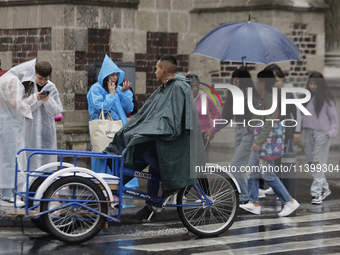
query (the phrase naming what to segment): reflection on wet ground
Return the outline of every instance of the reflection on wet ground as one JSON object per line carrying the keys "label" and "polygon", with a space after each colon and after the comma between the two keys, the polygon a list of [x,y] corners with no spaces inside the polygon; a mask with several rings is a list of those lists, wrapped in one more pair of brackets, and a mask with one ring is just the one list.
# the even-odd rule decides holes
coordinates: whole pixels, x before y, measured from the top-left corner
{"label": "reflection on wet ground", "polygon": [[340,252],[340,216],[339,212],[340,206],[340,200],[332,200],[326,202],[321,206],[304,205],[296,216],[280,218],[271,212],[263,215],[247,215],[241,214],[229,230],[219,237],[202,239],[188,233],[181,223],[177,221],[167,222],[137,224],[114,227],[104,230],[97,236],[86,243],[78,245],[68,245],[53,239],[48,235],[33,229],[25,229],[25,235],[22,234],[20,229],[14,229],[0,230],[0,254],[47,254],[51,255],[100,254],[198,254],[258,254],[278,252],[292,254],[299,252],[299,254],[327,254]]}
{"label": "reflection on wet ground", "polygon": [[[104,230],[97,236],[86,243],[78,245],[65,244],[36,229],[24,228],[25,234],[22,234],[20,228],[0,228],[0,254],[33,254],[66,255],[87,254],[91,255],[104,254],[196,254],[258,254],[279,252],[283,254],[327,254],[340,252],[340,184],[337,173],[327,174],[332,194],[320,205],[311,205],[309,188],[312,182],[311,176],[304,172],[304,178],[296,178],[296,199],[300,202],[301,206],[294,217],[279,218],[276,213],[281,210],[281,203],[277,200],[275,195],[270,195],[260,200],[262,211],[262,215],[252,215],[241,211],[232,227],[220,237],[205,239],[201,239],[189,233],[180,221],[172,221],[112,226]],[[234,150],[225,151],[214,147],[212,150],[207,152],[210,160],[215,163],[230,162]],[[144,206],[144,201],[124,195],[123,208],[140,208]],[[339,164],[339,154],[335,152],[330,152],[329,163],[334,164]],[[146,180],[140,180],[138,189],[146,190]],[[297,164],[304,163],[304,155],[298,155]]]}

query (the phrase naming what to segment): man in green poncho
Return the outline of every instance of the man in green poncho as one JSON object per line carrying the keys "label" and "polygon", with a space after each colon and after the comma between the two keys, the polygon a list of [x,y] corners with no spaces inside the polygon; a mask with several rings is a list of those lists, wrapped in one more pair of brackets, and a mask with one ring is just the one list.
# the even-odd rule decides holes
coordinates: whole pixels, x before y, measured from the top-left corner
{"label": "man in green poncho", "polygon": [[[177,192],[179,189],[196,183],[195,166],[205,166],[205,161],[204,150],[197,113],[190,87],[186,81],[184,76],[176,73],[177,64],[176,59],[172,56],[162,56],[156,64],[156,77],[162,84],[149,98],[137,114],[133,116],[129,122],[121,129],[116,134],[113,140],[105,150],[105,152],[119,154],[127,147],[130,147],[126,156],[128,164],[133,164],[133,160],[141,154],[143,158],[149,165],[149,173],[154,174],[160,174],[164,199]],[[147,185],[148,193],[157,196],[159,188],[159,183],[149,180]],[[133,217],[135,219],[143,219],[148,217],[150,213],[150,204],[148,204]]]}

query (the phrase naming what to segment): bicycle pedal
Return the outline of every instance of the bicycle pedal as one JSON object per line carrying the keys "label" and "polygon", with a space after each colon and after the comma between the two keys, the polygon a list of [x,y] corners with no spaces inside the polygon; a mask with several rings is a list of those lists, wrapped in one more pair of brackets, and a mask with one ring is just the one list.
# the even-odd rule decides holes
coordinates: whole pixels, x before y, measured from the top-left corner
{"label": "bicycle pedal", "polygon": [[156,213],[159,213],[163,211],[165,209],[162,207],[151,206],[151,210]]}
{"label": "bicycle pedal", "polygon": [[168,203],[171,198],[171,196],[170,196],[166,198],[161,207],[164,209],[166,204]]}

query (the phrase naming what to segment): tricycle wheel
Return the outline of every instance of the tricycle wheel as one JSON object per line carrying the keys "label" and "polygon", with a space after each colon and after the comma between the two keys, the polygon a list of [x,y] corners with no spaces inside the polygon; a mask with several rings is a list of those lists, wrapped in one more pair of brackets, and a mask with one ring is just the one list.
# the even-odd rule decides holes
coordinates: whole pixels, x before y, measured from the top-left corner
{"label": "tricycle wheel", "polygon": [[[37,177],[39,178],[35,179],[33,183],[31,184],[29,188],[29,192],[36,192],[37,190],[43,182],[48,177]],[[31,220],[34,225],[41,230],[48,233],[48,231],[45,226],[41,218],[41,217],[34,219],[33,217]],[[32,207],[34,204],[34,200],[30,200],[29,198],[28,203],[28,208]],[[29,197],[33,197],[36,195],[34,194],[29,194]],[[49,175],[51,174],[47,174],[45,175]]]}
{"label": "tricycle wheel", "polygon": [[98,234],[105,224],[106,218],[98,213],[87,208],[85,206],[105,214],[108,212],[107,204],[98,202],[99,200],[103,201],[107,200],[99,186],[90,180],[83,177],[75,176],[64,177],[54,182],[45,192],[42,199],[53,199],[53,201],[42,201],[40,206],[41,212],[52,210],[57,207],[66,206],[42,215],[41,218],[48,232],[60,240],[69,243],[80,243],[89,240]]}
{"label": "tricycle wheel", "polygon": [[[232,225],[236,217],[239,204],[239,197],[237,189],[233,181],[223,173],[209,173],[198,179],[197,184],[185,188],[180,191],[177,197],[177,203],[184,205],[177,208],[181,221],[190,232],[202,237],[212,237],[220,235]],[[212,202],[207,205],[207,201],[203,194]],[[199,188],[198,183],[203,191]]]}

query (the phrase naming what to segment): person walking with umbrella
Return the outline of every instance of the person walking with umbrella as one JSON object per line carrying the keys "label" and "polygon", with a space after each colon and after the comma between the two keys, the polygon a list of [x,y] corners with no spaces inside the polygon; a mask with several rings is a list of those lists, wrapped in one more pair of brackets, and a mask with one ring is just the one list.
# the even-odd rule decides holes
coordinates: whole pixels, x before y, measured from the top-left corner
{"label": "person walking with umbrella", "polygon": [[[248,204],[240,205],[241,208],[252,213],[257,214],[261,214],[261,207],[259,204],[258,192],[259,188],[259,178],[262,174],[262,177],[269,185],[273,190],[284,206],[281,212],[278,214],[280,217],[289,215],[295,211],[300,205],[296,200],[292,198],[282,183],[273,170],[274,160],[259,160],[259,151],[272,130],[271,121],[266,121],[261,132],[260,132],[251,148],[250,158],[248,164],[249,168],[253,169],[260,165],[263,166],[267,166],[267,171],[262,171],[262,167],[259,171],[253,171],[250,173],[250,177],[248,181],[248,188],[249,202]],[[275,82],[275,78],[272,71],[264,70],[259,72],[257,76],[256,88],[260,96],[254,107],[258,110],[262,108],[265,110],[269,109],[272,105],[272,87]],[[275,119],[275,113],[265,116],[265,120]],[[261,117],[254,114],[251,119],[261,119]]]}
{"label": "person walking with umbrella", "polygon": [[[254,138],[254,133],[252,129],[247,124],[243,125],[242,122],[247,123],[251,118],[252,114],[249,109],[247,103],[247,99],[244,102],[245,115],[236,115],[235,118],[236,122],[239,123],[235,129],[235,137],[234,154],[231,160],[230,165],[232,167],[236,167],[235,173],[233,173],[240,187],[241,193],[239,197],[241,204],[245,204],[249,202],[248,191],[248,182],[246,176],[246,174],[240,171],[240,167],[247,165],[249,159],[250,153],[249,148],[252,146]],[[255,89],[250,73],[244,68],[236,69],[232,74],[232,84],[236,86],[242,90],[246,98],[247,96],[247,88],[253,88],[253,102],[255,102],[258,97],[258,93],[254,91]],[[229,89],[227,96],[226,102],[223,109],[222,114],[222,118],[228,120],[228,124],[234,118],[233,113],[233,99],[231,91]]]}
{"label": "person walking with umbrella", "polygon": [[[286,81],[285,76],[281,68],[276,64],[270,64],[263,70],[271,70],[274,74],[276,80],[275,84],[278,89],[285,88],[294,88],[294,85]],[[285,139],[289,138],[293,138],[294,142],[299,142],[301,139],[301,134],[302,128],[301,130],[302,121],[302,117],[300,109],[295,107],[296,111],[295,115],[294,113],[293,113],[297,122],[297,126],[290,130],[294,131],[292,135],[293,135],[293,137],[289,136],[287,136],[287,131],[286,134]],[[287,148],[287,152],[293,152],[293,143],[291,143]],[[298,99],[299,98],[297,94],[293,92],[289,93],[289,97],[290,96],[292,95],[294,99]]]}
{"label": "person walking with umbrella", "polygon": [[[294,153],[294,141],[298,142],[301,138],[301,128],[302,120],[301,113],[300,109],[293,104],[288,104],[286,111],[287,113],[284,117],[281,113],[281,88],[294,88],[294,85],[286,82],[284,74],[280,67],[276,64],[272,64],[267,66],[264,70],[268,70],[272,71],[274,75],[276,80],[275,85],[278,89],[278,107],[280,114],[280,121],[287,119],[292,119],[296,120],[296,126],[290,121],[285,121],[285,134],[284,149],[285,149],[284,153]],[[264,189],[264,182],[262,178],[260,181],[260,192],[263,191],[264,195],[268,195],[275,194],[271,187],[265,190]],[[286,94],[287,99],[297,99],[298,97],[296,93],[290,92]],[[281,157],[275,160],[275,165],[277,166],[281,165],[282,158]]]}

